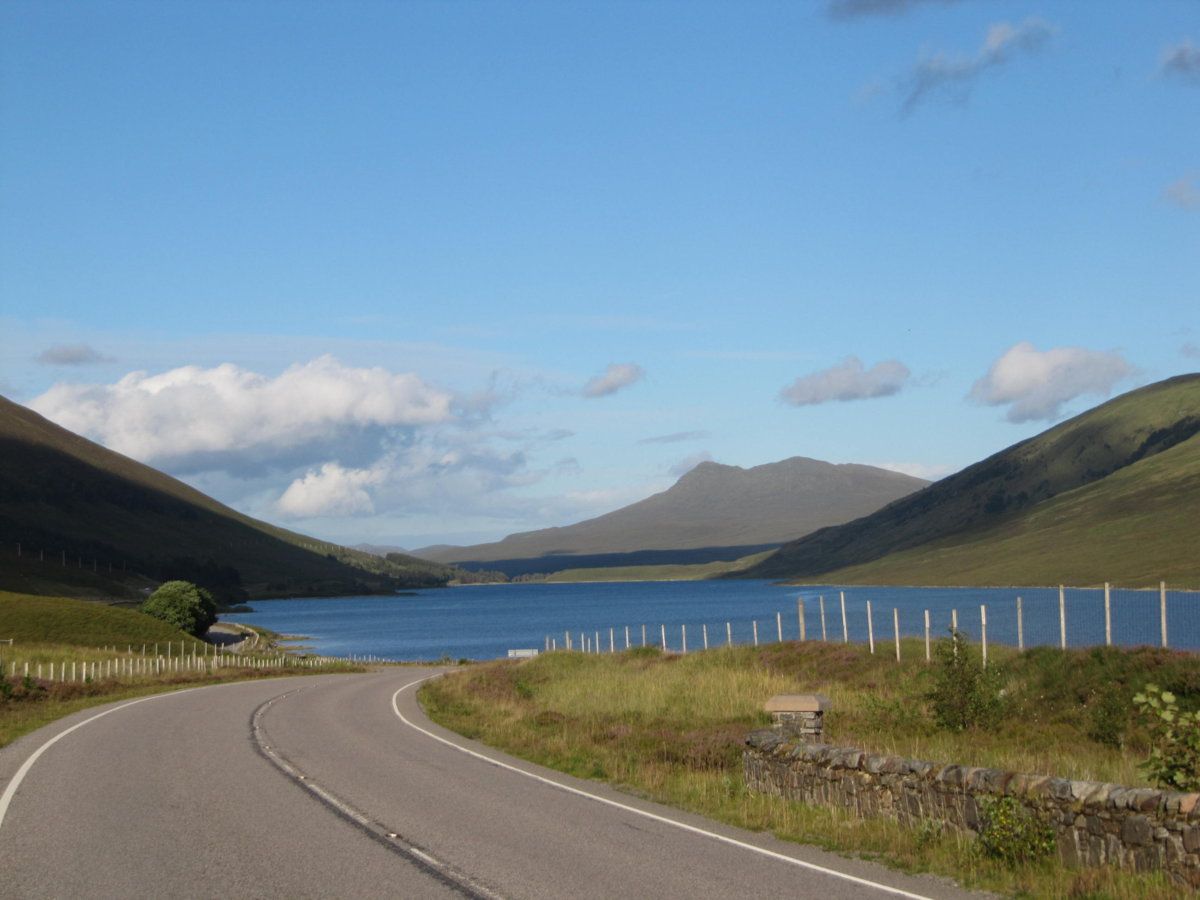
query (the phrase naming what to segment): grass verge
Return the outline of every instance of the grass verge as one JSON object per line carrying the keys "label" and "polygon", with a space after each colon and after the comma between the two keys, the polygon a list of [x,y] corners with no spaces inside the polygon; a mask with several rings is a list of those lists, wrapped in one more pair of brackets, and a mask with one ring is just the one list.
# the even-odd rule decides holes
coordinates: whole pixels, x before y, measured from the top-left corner
{"label": "grass verge", "polygon": [[905,828],[889,821],[859,821],[838,810],[815,808],[747,792],[741,774],[741,743],[747,731],[768,724],[761,705],[773,694],[818,691],[834,700],[826,725],[830,742],[936,761],[993,766],[1078,778],[1146,784],[1137,764],[1146,754],[1146,737],[1127,700],[1148,680],[1170,687],[1192,708],[1200,702],[1200,659],[1152,649],[1067,651],[1041,650],[1000,655],[1003,691],[999,720],[986,730],[945,731],[938,728],[926,697],[931,677],[915,650],[903,665],[856,645],[793,643],[723,649],[680,657],[642,649],[614,655],[546,654],[532,660],[481,665],[425,685],[420,698],[434,721],[522,757],[580,777],[606,781],[630,792],[746,828],[769,831],[782,838],[876,859],[903,869],[949,875],[964,884],[1014,895],[1166,898],[1179,892],[1165,878],[1106,869],[1073,872],[1048,861],[1012,867],[981,855],[973,840],[929,829]]}

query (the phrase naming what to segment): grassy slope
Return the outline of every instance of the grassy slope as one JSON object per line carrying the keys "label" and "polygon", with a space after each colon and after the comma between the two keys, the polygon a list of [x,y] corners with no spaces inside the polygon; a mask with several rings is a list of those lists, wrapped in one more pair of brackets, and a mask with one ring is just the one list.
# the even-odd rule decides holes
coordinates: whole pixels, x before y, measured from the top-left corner
{"label": "grassy slope", "polygon": [[829,573],[828,577],[837,583],[972,584],[1073,584],[1082,586],[1107,580],[1130,586],[1149,586],[1163,579],[1175,586],[1200,589],[1200,534],[1195,523],[1200,507],[1200,439],[1200,434],[1172,449],[1139,462],[1093,484],[1065,493],[1036,507],[1029,514],[974,534],[969,539],[949,538],[921,548],[896,553],[879,560]]}
{"label": "grassy slope", "polygon": [[[876,854],[901,867],[947,873],[977,886],[1035,896],[1064,896],[1078,889],[1105,890],[1105,896],[1175,896],[1164,880],[1111,872],[1074,873],[1052,862],[1012,871],[973,852],[970,843],[881,821],[858,821],[839,810],[813,808],[747,792],[741,774],[741,743],[747,731],[766,725],[762,703],[777,693],[822,692],[832,699],[826,735],[835,744],[947,763],[990,766],[1130,784],[1146,784],[1137,764],[1147,755],[1146,735],[1132,713],[1130,697],[1150,679],[1175,691],[1187,708],[1200,704],[1200,657],[1155,649],[1060,651],[1042,647],[1022,654],[1000,647],[990,658],[1005,671],[1005,707],[999,724],[985,731],[949,732],[936,728],[925,695],[929,676],[919,642],[904,642],[905,662],[898,664],[887,654],[870,655],[865,646],[812,642],[729,648],[681,656],[663,655],[652,649],[613,654],[550,653],[520,664],[504,661],[475,667],[426,685],[421,696],[434,721],[517,755],[583,777],[607,781],[646,796],[742,826],[770,831],[781,837],[854,853]],[[1095,741],[1093,734],[1123,740],[1121,747]]]}
{"label": "grassy slope", "polygon": [[189,635],[159,620],[134,610],[117,608],[104,604],[59,597],[33,596],[0,591],[0,640],[14,639],[19,644],[43,642],[90,647],[109,645],[140,645],[144,643],[199,643]]}
{"label": "grassy slope", "polygon": [[[400,584],[444,582],[450,575],[446,568],[414,559],[398,563],[313,539],[245,516],[173,478],[69,432],[22,407],[0,397],[0,581],[0,588],[92,596],[134,596],[138,584],[122,577],[107,578],[107,564],[156,580],[182,576],[217,589],[229,588],[227,566],[236,569],[243,589],[253,596],[381,590]],[[66,550],[69,564],[97,559],[101,571],[90,582],[79,570],[64,572],[60,553]],[[46,550],[46,564],[36,565],[33,552]],[[21,542],[26,555],[18,561],[14,549]]]}
{"label": "grassy slope", "polygon": [[[1188,552],[1188,542],[1195,529],[1184,526],[1194,506],[1195,457],[1200,450],[1200,376],[1188,374],[1130,392],[991,457],[858,521],[821,531],[788,545],[745,574],[755,577],[832,580],[851,570],[853,579],[966,584],[1111,580],[1131,584],[1167,577],[1194,582],[1200,574],[1196,551]],[[994,539],[1017,540],[1002,551],[990,543]]]}

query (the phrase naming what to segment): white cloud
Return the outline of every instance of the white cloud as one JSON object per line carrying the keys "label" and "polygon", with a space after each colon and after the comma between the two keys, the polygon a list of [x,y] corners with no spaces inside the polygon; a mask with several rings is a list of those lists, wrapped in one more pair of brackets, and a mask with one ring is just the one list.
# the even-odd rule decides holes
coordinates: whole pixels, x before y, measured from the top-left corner
{"label": "white cloud", "polygon": [[1073,347],[1061,347],[1039,352],[1030,342],[1022,342],[1013,346],[994,362],[986,375],[975,383],[969,395],[972,400],[985,405],[1008,406],[1007,419],[1016,423],[1033,420],[1052,420],[1059,417],[1062,405],[1082,395],[1108,396],[1116,384],[1133,372],[1133,367],[1117,353]]}
{"label": "white cloud", "polygon": [[685,431],[643,438],[637,441],[637,445],[662,444],[684,442],[693,440],[704,439],[711,435],[708,431],[697,430],[695,431]]}
{"label": "white cloud", "polygon": [[1168,76],[1180,78],[1187,82],[1200,85],[1200,48],[1193,45],[1190,39],[1185,39],[1179,43],[1166,49],[1162,56],[1160,67],[1161,74]]}
{"label": "white cloud", "polygon": [[976,80],[986,71],[1006,64],[1019,54],[1031,55],[1040,51],[1048,42],[1057,29],[1039,18],[1030,18],[1017,25],[1001,22],[990,25],[980,48],[974,56],[953,58],[938,54],[923,59],[916,64],[905,80],[906,95],[901,109],[906,115],[926,99],[937,94],[948,94],[951,99],[962,102],[968,98]]}
{"label": "white cloud", "polygon": [[827,7],[827,13],[833,20],[847,20],[876,15],[897,15],[905,13],[921,5],[935,2],[944,5],[949,5],[959,0],[830,0]]}
{"label": "white cloud", "polygon": [[641,380],[646,375],[641,366],[631,363],[616,363],[608,365],[603,374],[591,378],[583,387],[583,395],[589,398],[595,398],[610,395]]}
{"label": "white cloud", "polygon": [[1197,185],[1195,178],[1186,176],[1170,184],[1164,189],[1163,196],[1166,201],[1184,210],[1195,210],[1200,209],[1200,189]]}
{"label": "white cloud", "polygon": [[373,469],[347,469],[335,462],[327,462],[317,470],[310,470],[302,477],[292,482],[278,501],[278,509],[283,515],[294,518],[309,517],[370,515],[375,512],[374,503],[366,488],[379,482],[383,476],[382,470]]}
{"label": "white cloud", "polygon": [[849,355],[840,363],[830,368],[797,378],[791,385],[781,390],[780,398],[786,402],[796,406],[821,404],[832,401],[847,401],[893,395],[901,390],[911,374],[908,368],[897,360],[882,361],[867,371],[858,357]]}
{"label": "white cloud", "polygon": [[332,442],[343,443],[372,430],[402,429],[447,422],[452,418],[452,396],[423,382],[416,374],[346,366],[328,355],[292,366],[274,379],[228,363],[207,369],[189,365],[155,375],[134,371],[111,385],[57,384],[29,405],[58,424],[142,461],[174,467],[179,472],[262,464],[262,460],[286,456],[293,463],[315,460],[306,450]]}
{"label": "white cloud", "polygon": [[110,357],[103,355],[89,345],[84,343],[75,344],[58,344],[47,348],[36,357],[36,361],[42,364],[60,366],[79,366],[100,364],[115,361]]}

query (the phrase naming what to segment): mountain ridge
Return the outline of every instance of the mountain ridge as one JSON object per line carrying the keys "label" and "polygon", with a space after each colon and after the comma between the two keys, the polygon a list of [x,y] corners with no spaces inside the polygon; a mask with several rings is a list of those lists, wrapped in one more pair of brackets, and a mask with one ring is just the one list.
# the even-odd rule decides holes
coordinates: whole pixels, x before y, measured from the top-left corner
{"label": "mountain ridge", "polygon": [[777,545],[822,526],[851,520],[927,484],[924,480],[885,469],[853,463],[835,464],[799,456],[748,468],[704,461],[679,478],[671,488],[616,510],[577,523],[510,535],[500,541],[464,547],[421,548],[413,554],[441,562],[471,565],[555,557],[586,556],[592,558],[621,554],[699,550],[705,548],[760,547]]}

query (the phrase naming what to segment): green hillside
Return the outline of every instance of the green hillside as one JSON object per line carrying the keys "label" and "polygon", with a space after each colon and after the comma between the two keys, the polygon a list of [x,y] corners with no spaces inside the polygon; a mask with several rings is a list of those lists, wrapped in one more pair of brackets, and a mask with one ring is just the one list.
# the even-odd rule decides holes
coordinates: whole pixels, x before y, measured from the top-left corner
{"label": "green hillside", "polygon": [[1200,585],[1200,534],[1195,527],[1200,506],[1200,374],[1174,378],[1130,392],[999,453],[878,512],[849,524],[824,530],[787,545],[745,574],[749,576],[858,583],[975,584],[1097,583],[1105,580],[1130,585],[1154,584],[1160,579]]}
{"label": "green hillside", "polygon": [[199,643],[194,638],[162,621],[134,610],[124,609],[103,604],[60,597],[32,596],[0,591],[0,640],[14,639],[18,644],[53,643],[94,647],[112,644],[117,646],[150,643],[184,642],[189,646]]}
{"label": "green hillside", "polygon": [[0,588],[31,593],[135,599],[149,584],[177,577],[203,584],[223,598],[386,592],[395,588],[446,583],[452,573],[447,566],[393,554],[387,559],[314,539],[247,517],[173,478],[76,435],[13,402],[0,397]]}

